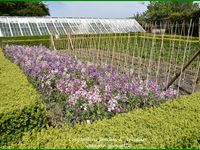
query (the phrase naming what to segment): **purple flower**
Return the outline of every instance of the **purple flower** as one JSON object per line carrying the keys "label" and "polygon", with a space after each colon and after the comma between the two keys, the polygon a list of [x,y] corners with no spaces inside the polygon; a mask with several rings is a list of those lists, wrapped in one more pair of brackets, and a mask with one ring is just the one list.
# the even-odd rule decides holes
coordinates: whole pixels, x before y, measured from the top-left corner
{"label": "purple flower", "polygon": [[137,79],[132,77],[133,75],[129,73],[123,74],[119,73],[116,69],[111,67],[107,65],[101,66],[97,66],[91,63],[86,63],[82,62],[76,58],[65,55],[60,55],[53,52],[44,47],[38,46],[5,46],[5,55],[11,59],[17,64],[21,67],[25,74],[32,77],[39,82],[42,91],[48,91],[54,89],[64,94],[69,95],[69,100],[68,105],[73,106],[81,99],[85,99],[85,104],[84,108],[88,108],[85,106],[100,103],[105,105],[110,112],[114,111],[117,112],[122,111],[121,107],[119,102],[127,102],[129,98],[139,97],[145,101],[152,98],[161,99],[173,98],[177,94],[176,91],[171,88],[165,91],[161,91],[161,86],[152,81],[145,81]]}

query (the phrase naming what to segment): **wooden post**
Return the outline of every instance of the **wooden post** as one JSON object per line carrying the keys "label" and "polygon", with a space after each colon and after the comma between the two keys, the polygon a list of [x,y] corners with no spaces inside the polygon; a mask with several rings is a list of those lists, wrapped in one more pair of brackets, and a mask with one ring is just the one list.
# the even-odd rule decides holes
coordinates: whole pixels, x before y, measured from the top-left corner
{"label": "wooden post", "polygon": [[[197,80],[195,81],[197,85],[199,83],[200,79],[200,72],[199,70]],[[200,17],[199,19],[199,49],[200,47]],[[200,60],[200,54],[199,56],[199,62]]]}
{"label": "wooden post", "polygon": [[53,35],[51,33],[50,35],[50,39],[51,43],[50,41],[51,45],[51,50],[53,50],[51,51],[56,50],[55,45],[54,39],[55,40]]}
{"label": "wooden post", "polygon": [[[200,40],[200,17],[199,20],[199,36],[198,34],[199,38],[199,42]],[[199,43],[199,48],[200,46],[200,41]]]}
{"label": "wooden post", "polygon": [[74,50],[72,41],[69,33],[68,38],[68,49]]}
{"label": "wooden post", "polygon": [[200,55],[200,50],[198,50],[195,54],[188,62],[182,69],[179,73],[177,73],[173,79],[172,78],[171,82],[168,82],[170,83],[166,86],[167,87],[163,89],[165,90],[168,89],[176,80],[187,67],[196,59],[194,58],[198,58],[196,57]]}

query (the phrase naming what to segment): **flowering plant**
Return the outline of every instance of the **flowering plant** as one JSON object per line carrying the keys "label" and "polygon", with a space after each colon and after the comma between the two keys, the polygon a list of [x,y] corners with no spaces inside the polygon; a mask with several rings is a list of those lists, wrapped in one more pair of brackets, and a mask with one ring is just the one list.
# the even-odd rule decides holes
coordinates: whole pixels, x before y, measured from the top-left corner
{"label": "flowering plant", "polygon": [[[97,66],[89,62],[82,62],[75,57],[71,57],[64,55],[57,54],[44,47],[38,46],[6,46],[4,50],[5,51],[5,55],[15,63],[20,66],[29,79],[36,87],[43,96],[43,100],[47,103],[47,110],[49,111],[50,121],[53,124],[52,118],[62,121],[66,121],[71,123],[84,122],[84,121],[89,122],[96,120],[96,119],[109,118],[118,113],[129,111],[139,107],[148,107],[154,105],[158,105],[166,100],[175,96],[177,92],[171,88],[165,91],[163,91],[159,85],[152,81],[145,81],[134,78],[130,73],[124,74],[117,72],[116,69],[106,65],[102,66]],[[53,125],[58,126],[58,123]]]}

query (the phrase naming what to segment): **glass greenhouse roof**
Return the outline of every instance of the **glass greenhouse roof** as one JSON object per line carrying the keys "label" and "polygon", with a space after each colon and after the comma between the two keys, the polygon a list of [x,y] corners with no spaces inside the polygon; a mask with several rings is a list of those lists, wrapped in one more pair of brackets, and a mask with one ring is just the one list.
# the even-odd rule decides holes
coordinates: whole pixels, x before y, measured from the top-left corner
{"label": "glass greenhouse roof", "polygon": [[0,19],[0,36],[24,36],[43,35],[47,35],[52,34],[57,35],[78,34],[91,34],[112,33],[117,33],[138,32],[145,32],[145,31],[138,22],[134,19],[113,19],[85,18],[77,18],[55,17],[9,17],[1,16]]}

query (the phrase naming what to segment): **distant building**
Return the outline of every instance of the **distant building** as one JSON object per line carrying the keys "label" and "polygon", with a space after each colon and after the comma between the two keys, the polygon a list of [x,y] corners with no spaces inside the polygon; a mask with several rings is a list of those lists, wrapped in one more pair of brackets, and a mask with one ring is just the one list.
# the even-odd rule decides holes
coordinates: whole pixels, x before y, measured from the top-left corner
{"label": "distant building", "polygon": [[26,36],[43,35],[47,35],[51,34],[56,35],[79,34],[91,34],[112,33],[118,33],[139,32],[145,32],[145,31],[139,23],[134,19],[120,19],[98,18],[81,18],[59,17],[15,17],[1,16],[0,19],[0,36]]}

